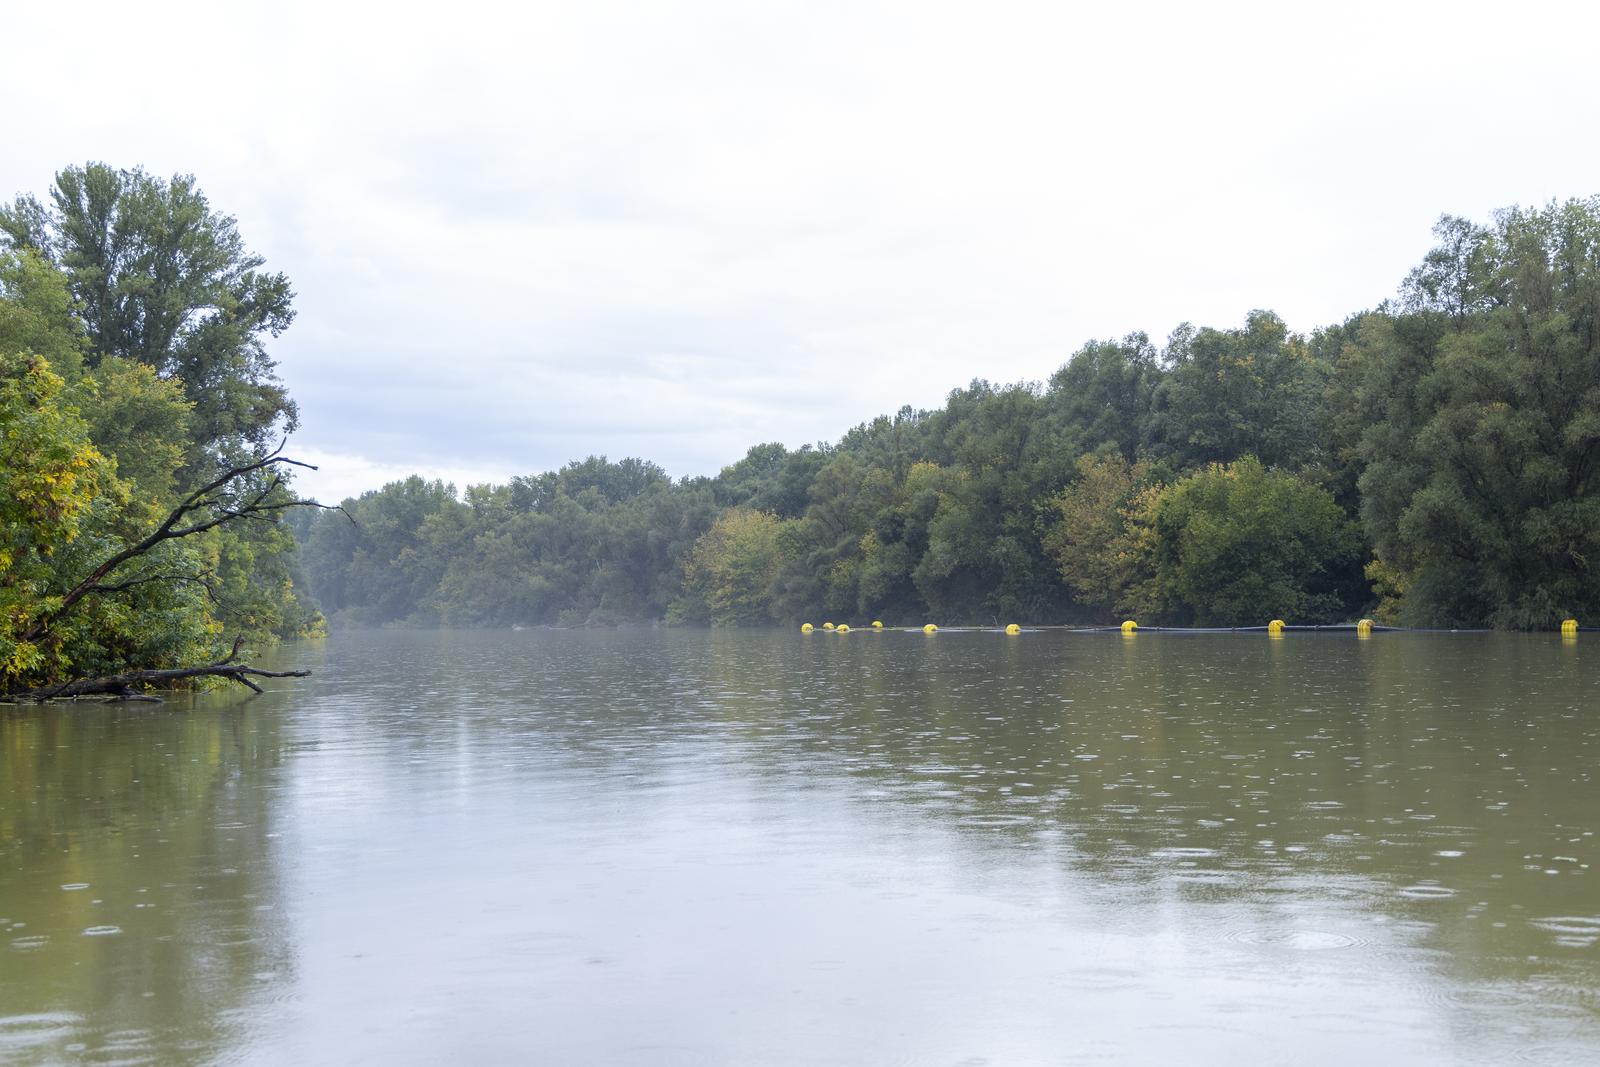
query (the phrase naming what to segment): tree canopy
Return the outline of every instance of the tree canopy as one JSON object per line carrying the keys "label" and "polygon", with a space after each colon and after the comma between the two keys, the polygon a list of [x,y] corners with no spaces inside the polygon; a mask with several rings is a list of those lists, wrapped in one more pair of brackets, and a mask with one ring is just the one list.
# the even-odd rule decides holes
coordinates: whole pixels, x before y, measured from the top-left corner
{"label": "tree canopy", "polygon": [[[292,321],[289,285],[246,249],[232,218],[213,212],[191,178],[163,179],[93,163],[60,172],[47,205],[27,195],[0,209],[0,544],[0,691],[31,689],[87,674],[184,670],[220,660],[224,633],[268,640],[315,630],[321,619],[293,592],[293,540],[277,513],[294,498],[279,458],[267,461],[275,435],[293,426],[294,411],[263,345]],[[185,522],[163,527],[174,514]]]}
{"label": "tree canopy", "polygon": [[1600,611],[1600,506],[1594,497],[1600,423],[1600,197],[1499,213],[1487,226],[1449,217],[1395,300],[1302,336],[1269,311],[1252,311],[1241,326],[1181,326],[1160,346],[1143,333],[1087,343],[1043,384],[972,381],[932,411],[901,408],[818,445],[758,444],[715,477],[672,481],[650,463],[591,458],[561,470],[455,494],[445,486],[396,483],[347,504],[364,519],[360,533],[313,515],[301,532],[306,565],[327,608],[348,622],[594,624],[663,619],[747,624],[827,618],[966,621],[1108,622],[1131,612],[1144,620],[1228,625],[1349,619],[1376,612],[1389,622],[1540,628]]}
{"label": "tree canopy", "polygon": [[[1501,211],[1485,223],[1446,216],[1395,299],[1304,336],[1265,309],[1232,326],[1180,326],[1160,345],[1143,332],[1086,343],[1044,382],[971,381],[930,411],[904,407],[816,445],[757,444],[714,477],[675,479],[647,459],[594,456],[497,485],[455,487],[411,477],[344,503],[349,517],[308,514],[276,521],[293,494],[281,465],[256,463],[298,418],[267,347],[293,321],[292,290],[185,174],[169,178],[94,162],[61,170],[46,198],[23,195],[0,209],[0,509],[7,523],[0,551],[0,659],[12,687],[85,667],[157,666],[221,653],[223,632],[292,635],[320,625],[304,591],[345,624],[602,625],[661,621],[754,625],[814,618],[1101,623],[1132,612],[1143,620],[1228,625],[1379,617],[1416,624],[1534,628],[1600,612],[1600,502],[1600,197]],[[220,515],[246,502],[264,522],[220,524],[151,551],[85,599],[75,591],[97,561],[115,557],[194,499]]]}
{"label": "tree canopy", "polygon": [[181,382],[193,409],[190,466],[198,466],[208,457],[232,459],[251,448],[261,448],[296,424],[296,408],[278,379],[264,344],[293,322],[292,291],[284,274],[263,271],[264,258],[247,250],[233,217],[214,211],[192,176],[178,175],[167,181],[138,169],[116,169],[98,162],[59,171],[46,203],[26,194],[0,210],[0,232],[14,249],[27,250],[64,274],[90,366],[111,357],[146,365],[165,378]]}

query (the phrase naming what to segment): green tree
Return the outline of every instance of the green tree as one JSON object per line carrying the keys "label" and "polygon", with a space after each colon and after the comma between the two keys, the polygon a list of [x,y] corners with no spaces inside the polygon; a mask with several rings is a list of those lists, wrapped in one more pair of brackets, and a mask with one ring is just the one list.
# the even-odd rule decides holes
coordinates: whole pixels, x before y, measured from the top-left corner
{"label": "green tree", "polygon": [[1400,615],[1408,621],[1436,625],[1551,626],[1563,617],[1600,614],[1600,485],[1600,197],[1499,213],[1489,229],[1446,217],[1435,230],[1441,242],[1410,278],[1392,323],[1363,335],[1366,403],[1379,414],[1363,435],[1362,515],[1390,589],[1404,589]]}
{"label": "green tree", "polygon": [[42,256],[28,249],[0,251],[0,353],[25,353],[44,358],[55,373],[70,381],[80,376],[83,365],[85,342],[81,326],[73,314],[73,303],[66,277]]}
{"label": "green tree", "polygon": [[58,403],[64,383],[41,357],[0,354],[0,532],[0,617],[6,625],[0,632],[0,669],[7,684],[30,677],[49,667],[46,649],[28,636],[33,624],[59,602],[58,551],[76,541],[92,516],[97,496],[112,483],[111,467],[91,444],[82,421]]}
{"label": "green tree", "polygon": [[65,385],[40,356],[0,354],[0,582],[0,691],[20,689],[82,675],[108,673],[132,667],[161,668],[200,661],[215,645],[216,630],[200,589],[188,579],[201,571],[192,545],[177,543],[156,545],[101,582],[84,583],[100,564],[137,541],[149,525],[149,513],[90,440],[87,425],[64,401]]}
{"label": "green tree", "polygon": [[1145,333],[1134,333],[1119,341],[1095,341],[1084,346],[1051,378],[1045,400],[1047,415],[1059,428],[1060,439],[1056,446],[1074,455],[1111,446],[1131,464],[1148,445],[1154,429],[1152,423],[1156,394],[1165,374],[1159,354]]}
{"label": "green tree", "polygon": [[1167,487],[1144,505],[1139,521],[1148,529],[1149,575],[1136,597],[1171,620],[1205,626],[1258,625],[1278,617],[1297,624],[1335,622],[1365,596],[1359,583],[1361,542],[1353,523],[1326,490],[1285,471],[1270,471],[1251,456],[1232,463],[1211,465]]}
{"label": "green tree", "polygon": [[1302,339],[1291,334],[1283,321],[1271,312],[1254,311],[1242,330],[1179,329],[1166,350],[1171,367],[1156,390],[1152,420],[1155,451],[1180,471],[1253,454],[1269,466],[1296,469],[1321,459],[1321,443],[1316,432],[1317,405],[1321,394],[1320,370]]}
{"label": "green tree", "polygon": [[[300,539],[304,568],[323,609],[330,614],[345,613],[347,621],[380,624],[406,619],[421,611],[436,589],[450,558],[432,550],[426,527],[440,515],[461,510],[453,485],[413,476],[343,502],[344,515],[328,512],[312,517]],[[450,545],[449,549],[460,552],[465,545]]]}
{"label": "green tree", "polygon": [[1133,526],[1140,514],[1140,491],[1159,484],[1148,462],[1131,463],[1119,454],[1084,456],[1078,462],[1078,479],[1052,502],[1056,515],[1045,536],[1044,544],[1078,603],[1092,612],[1102,621],[1127,603],[1130,589],[1149,576],[1140,570],[1146,561],[1139,549],[1139,533]]}
{"label": "green tree", "polygon": [[98,449],[116,462],[118,476],[131,483],[137,494],[155,504],[169,502],[178,490],[177,481],[191,437],[190,426],[193,404],[185,396],[180,382],[159,377],[152,366],[109,356],[76,383],[70,399],[85,421]]}
{"label": "green tree", "polygon": [[[263,259],[247,249],[232,217],[214,211],[189,175],[167,180],[94,162],[59,172],[46,203],[26,194],[0,210],[0,243],[9,248],[15,282],[1,282],[24,297],[11,302],[54,331],[53,349],[34,339],[27,348],[58,360],[100,447],[138,487],[135,499],[157,508],[224,471],[249,468],[236,489],[246,495],[279,487],[288,496],[284,473],[249,464],[297,422],[295,408],[279,380],[265,344],[293,321],[292,293],[283,274],[262,271]],[[220,595],[213,606],[226,625],[286,637],[315,625],[315,613],[296,600],[288,572],[292,541],[274,518],[264,512],[260,523],[230,524],[207,537]],[[170,463],[174,446],[182,447],[181,466]]]}
{"label": "green tree", "polygon": [[806,445],[792,452],[779,442],[753,446],[741,460],[724,469],[713,482],[713,489],[718,503],[725,507],[744,507],[770,512],[782,518],[796,518],[803,514],[808,502],[808,490],[821,467],[828,462],[829,452]]}
{"label": "green tree", "polygon": [[194,408],[192,467],[197,471],[262,447],[295,424],[296,409],[278,379],[264,342],[285,330],[293,319],[292,292],[284,274],[261,271],[264,260],[247,249],[232,217],[213,210],[191,176],[178,175],[167,181],[144,172],[91,163],[58,172],[48,206],[31,196],[21,196],[8,208],[0,208],[0,233],[12,248],[42,257],[65,273],[85,334],[90,362],[112,356],[147,364],[164,377],[181,381]]}
{"label": "green tree", "polygon": [[771,624],[774,617],[771,610],[773,586],[779,572],[781,520],[771,514],[743,509],[729,509],[721,514],[708,531],[696,541],[685,564],[684,594],[669,617],[676,621],[708,621],[715,626]]}

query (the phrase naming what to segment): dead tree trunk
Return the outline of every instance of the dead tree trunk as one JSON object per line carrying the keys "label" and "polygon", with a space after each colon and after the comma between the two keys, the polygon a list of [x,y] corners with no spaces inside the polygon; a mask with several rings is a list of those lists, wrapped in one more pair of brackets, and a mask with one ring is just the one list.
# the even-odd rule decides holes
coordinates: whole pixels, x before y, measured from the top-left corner
{"label": "dead tree trunk", "polygon": [[145,687],[165,687],[176,681],[207,677],[218,677],[238,682],[258,693],[265,691],[251,679],[263,678],[305,677],[311,675],[309,670],[283,671],[269,671],[234,662],[243,644],[243,637],[235,640],[232,651],[226,658],[211,665],[183,668],[132,670],[114,675],[75,680],[6,694],[4,699],[21,702],[35,702],[94,695],[106,695],[119,699],[152,699],[145,694]]}

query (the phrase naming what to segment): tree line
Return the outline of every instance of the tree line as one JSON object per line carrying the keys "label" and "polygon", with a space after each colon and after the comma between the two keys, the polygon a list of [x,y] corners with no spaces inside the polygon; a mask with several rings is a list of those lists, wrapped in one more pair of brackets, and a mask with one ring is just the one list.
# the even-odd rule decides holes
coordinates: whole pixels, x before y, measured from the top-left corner
{"label": "tree line", "polygon": [[[94,162],[61,170],[45,200],[27,194],[0,208],[0,695],[74,683],[77,692],[129,692],[141,681],[260,674],[237,659],[242,644],[319,632],[322,616],[295,592],[294,541],[279,515],[296,501],[277,441],[295,426],[296,411],[265,348],[294,319],[290,283],[246,247],[233,218],[214,210],[189,175],[169,179]],[[96,688],[83,683],[97,677],[123,680]]]}
{"label": "tree line", "polygon": [[1231,328],[1181,326],[1160,346],[1143,333],[1084,345],[1045,383],[972,381],[935,410],[900,409],[817,446],[758,445],[715,477],[671,478],[653,462],[591,457],[558,470],[464,490],[414,476],[343,503],[350,516],[300,513],[292,518],[309,587],[334,621],[368,625],[608,625],[652,621],[739,626],[815,620],[1103,622],[1121,619],[1196,625],[1341,621],[1369,614],[1393,624],[1539,629],[1600,611],[1600,506],[1594,488],[1600,457],[1600,197],[1498,212],[1486,225],[1448,216],[1435,227],[1437,242],[1388,303],[1303,336],[1266,310]]}

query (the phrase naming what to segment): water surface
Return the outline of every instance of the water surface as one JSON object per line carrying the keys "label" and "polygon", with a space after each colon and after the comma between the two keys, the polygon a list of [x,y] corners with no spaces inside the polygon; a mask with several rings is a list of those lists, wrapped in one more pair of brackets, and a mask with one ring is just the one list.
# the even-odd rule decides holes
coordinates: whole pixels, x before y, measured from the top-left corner
{"label": "water surface", "polygon": [[1100,1062],[1600,1063],[1600,782],[1600,645],[1548,635],[1178,635],[643,633],[354,633],[282,653],[317,673],[260,697],[214,696],[154,705],[0,708],[0,1063],[1062,1064]]}

